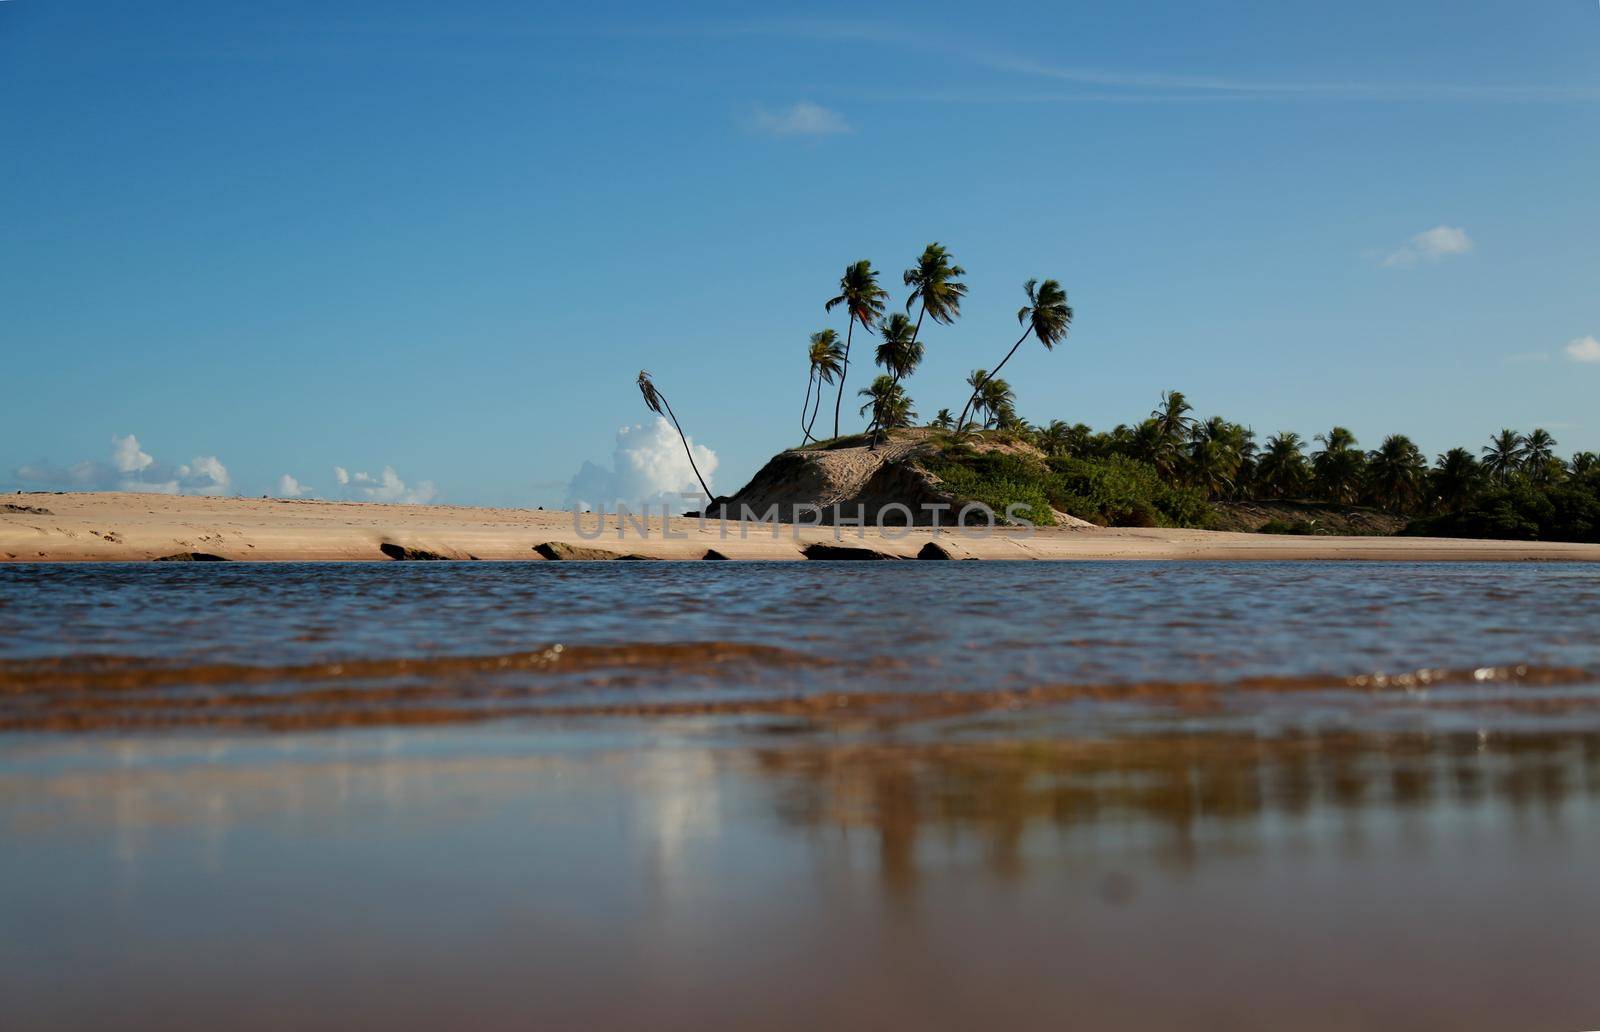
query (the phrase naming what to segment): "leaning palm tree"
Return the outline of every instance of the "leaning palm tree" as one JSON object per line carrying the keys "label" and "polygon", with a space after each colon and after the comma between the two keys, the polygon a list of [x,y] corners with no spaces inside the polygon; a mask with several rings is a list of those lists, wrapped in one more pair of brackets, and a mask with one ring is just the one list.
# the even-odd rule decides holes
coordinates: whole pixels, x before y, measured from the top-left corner
{"label": "leaning palm tree", "polygon": [[695,463],[689,443],[666,398],[654,384],[650,374],[642,369],[637,378],[637,383],[647,407],[660,416],[664,409],[679,434],[692,468],[708,500],[715,498]]}
{"label": "leaning palm tree", "polygon": [[[883,321],[880,328],[882,338],[875,352],[875,363],[886,370],[896,384],[913,373],[923,358],[925,347],[916,337],[915,327],[906,315],[896,312]],[[877,431],[881,429],[875,422],[872,428],[874,434],[873,445],[877,444]]]}
{"label": "leaning palm tree", "polygon": [[1482,449],[1483,458],[1481,464],[1484,470],[1502,486],[1506,485],[1514,474],[1520,470],[1527,456],[1524,439],[1513,430],[1506,428],[1491,437],[1491,443]]}
{"label": "leaning palm tree", "polygon": [[[1018,310],[1018,320],[1026,329],[1004,358],[989,375],[994,377],[1032,333],[1048,351],[1067,336],[1074,312],[1067,302],[1067,294],[1057,280],[1047,279],[1041,283],[1033,278],[1025,282],[1025,290],[1029,303]],[[980,386],[975,388],[964,409],[958,425],[964,424],[967,412],[979,398]]]}
{"label": "leaning palm tree", "polygon": [[858,392],[858,396],[868,399],[861,407],[860,413],[865,415],[870,412],[874,423],[888,429],[910,426],[916,415],[911,406],[911,401],[902,387],[886,374],[879,374],[870,386]]}
{"label": "leaning palm tree", "polygon": [[[830,328],[811,334],[808,353],[810,369],[806,401],[802,411],[803,443],[814,440],[811,431],[820,408],[823,383],[832,384],[842,368],[843,350],[838,341],[836,332]],[[811,400],[811,386],[816,383],[815,402]],[[811,412],[807,419],[807,408]]]}
{"label": "leaning palm tree", "polygon": [[860,260],[846,267],[840,281],[840,294],[825,302],[825,311],[831,312],[838,305],[845,305],[847,320],[847,333],[842,370],[840,374],[836,402],[833,437],[838,437],[840,409],[847,371],[854,325],[858,323],[868,330],[883,313],[888,294],[877,285],[877,274],[868,260]]}

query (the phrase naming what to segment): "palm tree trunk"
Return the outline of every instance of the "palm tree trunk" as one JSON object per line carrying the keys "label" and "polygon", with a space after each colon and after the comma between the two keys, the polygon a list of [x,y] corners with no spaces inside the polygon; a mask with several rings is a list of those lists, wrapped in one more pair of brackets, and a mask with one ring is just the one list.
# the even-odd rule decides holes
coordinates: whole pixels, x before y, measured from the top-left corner
{"label": "palm tree trunk", "polygon": [[834,431],[833,436],[835,440],[839,435],[840,412],[843,392],[848,371],[848,367],[853,331],[854,319],[850,318],[847,322],[847,344],[843,362],[839,376],[839,383],[834,418]]}
{"label": "palm tree trunk", "polygon": [[808,377],[808,382],[805,400],[803,401],[801,423],[803,434],[802,446],[811,440],[806,418],[811,405],[812,386],[816,378],[816,371],[814,366]]}
{"label": "palm tree trunk", "polygon": [[999,365],[987,374],[975,387],[972,395],[968,400],[957,423],[956,429],[959,434],[966,423],[966,416],[985,384],[995,378],[1003,367],[1033,330],[1030,326],[1013,346]]}
{"label": "palm tree trunk", "polygon": [[665,395],[658,392],[678,433],[683,444],[692,468],[700,484],[707,499],[707,505],[714,499],[713,495],[699,471],[686,437],[679,424]]}

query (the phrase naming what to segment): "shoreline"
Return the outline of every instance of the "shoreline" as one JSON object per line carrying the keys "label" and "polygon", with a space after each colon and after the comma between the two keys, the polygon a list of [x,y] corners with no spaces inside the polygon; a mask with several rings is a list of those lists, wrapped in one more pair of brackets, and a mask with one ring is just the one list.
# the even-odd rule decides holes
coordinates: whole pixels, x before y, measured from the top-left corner
{"label": "shoreline", "polygon": [[709,549],[733,560],[805,560],[801,548],[812,543],[843,544],[909,560],[934,539],[958,559],[1021,560],[1289,560],[1427,562],[1432,561],[1600,561],[1600,544],[1405,537],[1288,536],[1202,530],[1081,527],[1036,528],[1026,533],[999,527],[991,533],[913,528],[906,531],[744,523],[735,520],[651,517],[643,535],[633,523],[619,530],[616,517],[607,517],[603,536],[587,539],[576,530],[571,511],[226,497],[110,493],[16,493],[4,496],[4,504],[44,511],[0,510],[0,562],[140,562],[183,553],[202,553],[236,561],[395,561],[381,546],[426,552],[447,560],[546,561],[535,549],[542,543],[603,550],[630,557],[666,560],[702,560]]}

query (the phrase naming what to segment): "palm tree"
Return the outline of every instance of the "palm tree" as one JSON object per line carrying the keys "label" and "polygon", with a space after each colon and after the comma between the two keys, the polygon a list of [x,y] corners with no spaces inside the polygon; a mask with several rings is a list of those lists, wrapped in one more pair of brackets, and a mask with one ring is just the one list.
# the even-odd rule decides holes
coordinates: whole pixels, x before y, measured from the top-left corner
{"label": "palm tree", "polygon": [[836,402],[833,437],[838,438],[840,409],[847,372],[854,325],[858,323],[868,330],[883,313],[888,294],[877,285],[877,274],[868,260],[860,260],[846,267],[839,284],[840,294],[825,302],[825,311],[830,312],[838,305],[845,305],[847,320],[847,336]]}
{"label": "palm tree", "polygon": [[1506,428],[1491,437],[1491,443],[1482,449],[1482,468],[1502,486],[1506,485],[1510,479],[1522,466],[1527,454],[1524,439],[1513,430]]}
{"label": "palm tree", "polygon": [[1457,447],[1437,456],[1435,468],[1429,473],[1429,480],[1436,503],[1448,512],[1455,512],[1462,508],[1478,491],[1482,480],[1482,470],[1477,460],[1468,449]]}
{"label": "palm tree", "polygon": [[[996,376],[1031,333],[1049,351],[1067,335],[1074,312],[1067,302],[1067,294],[1057,280],[1047,279],[1041,284],[1033,278],[1025,283],[1024,288],[1029,303],[1018,310],[1018,320],[1026,329],[1001,362],[989,375]],[[975,388],[964,409],[958,425],[964,424],[967,412],[978,399],[982,384]]]}
{"label": "palm tree", "polygon": [[941,408],[930,425],[935,428],[944,429],[950,429],[954,424],[954,416],[948,408]]}
{"label": "palm tree", "polygon": [[1058,419],[1053,420],[1038,432],[1038,446],[1049,456],[1069,455],[1072,442],[1073,428],[1063,421]]}
{"label": "palm tree", "polygon": [[[896,312],[883,321],[880,328],[882,339],[876,350],[875,357],[876,364],[886,369],[896,385],[905,377],[910,376],[923,359],[924,345],[917,340],[914,325],[905,314]],[[873,447],[877,442],[876,432],[880,428],[873,424]]]}
{"label": "palm tree", "polygon": [[1156,429],[1155,444],[1145,461],[1151,462],[1160,472],[1169,477],[1174,475],[1182,454],[1183,445],[1194,425],[1194,420],[1187,415],[1193,410],[1182,392],[1175,390],[1162,392],[1160,406],[1150,413]]}
{"label": "palm tree", "polygon": [[960,304],[967,291],[967,286],[954,278],[966,275],[966,270],[950,262],[949,254],[943,246],[935,242],[927,245],[914,267],[903,271],[903,284],[912,289],[906,301],[906,312],[908,316],[913,303],[921,303],[913,335],[913,340],[919,340],[923,316],[930,316],[939,324],[950,325],[960,314]]}
{"label": "palm tree", "polygon": [[988,414],[989,418],[984,425],[992,421],[996,428],[1005,429],[1014,425],[1017,421],[1015,410],[1015,395],[1006,380],[990,374],[984,380],[980,389],[982,407]]}
{"label": "palm tree", "polygon": [[1195,426],[1192,431],[1188,461],[1191,483],[1207,492],[1208,496],[1216,498],[1233,492],[1238,484],[1248,455],[1254,452],[1253,433],[1246,428],[1217,416]]}
{"label": "palm tree", "polygon": [[1565,465],[1557,459],[1554,452],[1557,442],[1549,432],[1541,428],[1537,428],[1521,439],[1526,453],[1523,460],[1523,469],[1534,483],[1544,485],[1562,478],[1566,472]]}
{"label": "palm tree", "polygon": [[899,428],[909,426],[916,415],[904,390],[888,374],[879,374],[870,386],[858,392],[858,396],[869,399],[861,406],[860,413],[865,415],[870,412],[874,423],[887,429]]}
{"label": "palm tree", "polygon": [[692,468],[708,500],[712,500],[714,496],[700,473],[694,459],[689,443],[666,398],[653,383],[651,375],[642,369],[637,378],[637,383],[647,407],[653,412],[659,415],[665,410],[666,414],[672,421],[679,434]]}
{"label": "palm tree", "polygon": [[[983,400],[981,396],[982,387],[989,374],[986,370],[979,368],[969,374],[965,382],[974,392],[974,401],[969,402],[975,423],[980,413],[984,411]],[[968,428],[964,410],[962,419],[954,425],[957,433],[964,433]]]}
{"label": "palm tree", "polygon": [[1365,458],[1363,453],[1356,448],[1357,441],[1353,434],[1345,427],[1335,426],[1326,434],[1316,435],[1315,440],[1323,445],[1322,449],[1314,453],[1311,460],[1313,477],[1320,494],[1327,500],[1340,504],[1347,504],[1354,501],[1359,486]]}
{"label": "palm tree", "polygon": [[1379,449],[1368,455],[1368,490],[1374,501],[1397,514],[1404,514],[1413,510],[1422,499],[1427,467],[1425,457],[1413,442],[1405,435],[1396,434],[1386,437]]}
{"label": "palm tree", "polygon": [[1282,499],[1301,497],[1310,479],[1310,471],[1307,465],[1300,435],[1289,430],[1269,437],[1256,469],[1256,482],[1271,498]]}
{"label": "palm tree", "polygon": [[[811,334],[808,354],[810,367],[806,403],[802,412],[802,425],[805,441],[814,441],[811,431],[820,408],[823,383],[831,384],[842,369],[843,350],[838,341],[836,332],[830,328]],[[811,401],[811,383],[816,383],[816,401]],[[811,409],[808,420],[806,408]]]}
{"label": "palm tree", "polygon": [[1600,469],[1600,454],[1593,451],[1583,451],[1574,454],[1569,464],[1570,473],[1574,477],[1585,477]]}

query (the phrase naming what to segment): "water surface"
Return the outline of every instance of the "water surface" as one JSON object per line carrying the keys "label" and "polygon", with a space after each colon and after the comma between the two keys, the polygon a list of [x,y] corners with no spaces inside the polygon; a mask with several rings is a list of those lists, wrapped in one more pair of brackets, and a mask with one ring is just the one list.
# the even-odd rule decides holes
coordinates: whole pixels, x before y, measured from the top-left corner
{"label": "water surface", "polygon": [[465,564],[0,567],[0,991],[10,1028],[89,1027],[817,1027],[1596,1027],[1600,1004],[1589,970],[1600,946],[1600,617],[1600,569],[1578,565],[999,563],[796,564]]}

